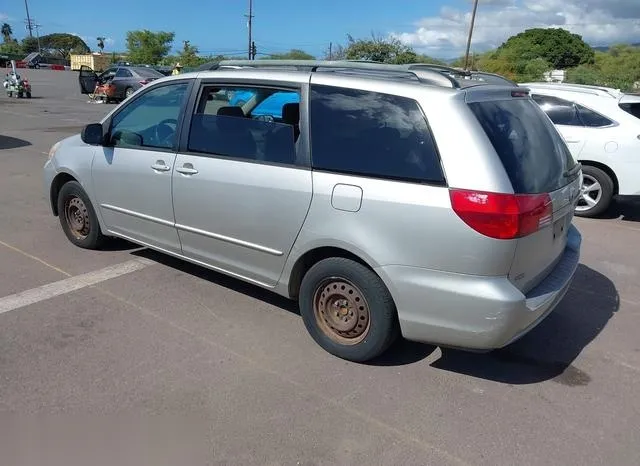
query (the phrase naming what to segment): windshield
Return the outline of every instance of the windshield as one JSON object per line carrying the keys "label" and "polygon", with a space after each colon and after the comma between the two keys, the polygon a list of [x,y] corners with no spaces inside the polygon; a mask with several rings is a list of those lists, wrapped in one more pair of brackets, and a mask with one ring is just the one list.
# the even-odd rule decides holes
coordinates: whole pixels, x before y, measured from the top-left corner
{"label": "windshield", "polygon": [[575,163],[568,148],[553,124],[534,101],[530,99],[513,99],[507,100],[482,102],[469,104],[500,158],[509,177],[516,194],[532,194],[552,192],[565,186],[570,180],[564,175],[574,167]]}

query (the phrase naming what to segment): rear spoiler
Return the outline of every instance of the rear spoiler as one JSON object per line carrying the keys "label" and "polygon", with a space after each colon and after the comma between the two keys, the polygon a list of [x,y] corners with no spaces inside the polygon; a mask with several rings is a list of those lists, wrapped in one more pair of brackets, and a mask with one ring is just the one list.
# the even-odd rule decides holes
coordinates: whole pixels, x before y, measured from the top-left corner
{"label": "rear spoiler", "polygon": [[526,87],[520,87],[515,88],[510,86],[491,85],[493,86],[480,86],[470,87],[465,89],[465,99],[466,103],[482,102],[486,101],[505,100],[519,98],[530,98],[530,89]]}
{"label": "rear spoiler", "polygon": [[621,98],[619,99],[619,103],[622,104],[640,103],[640,94],[623,94]]}

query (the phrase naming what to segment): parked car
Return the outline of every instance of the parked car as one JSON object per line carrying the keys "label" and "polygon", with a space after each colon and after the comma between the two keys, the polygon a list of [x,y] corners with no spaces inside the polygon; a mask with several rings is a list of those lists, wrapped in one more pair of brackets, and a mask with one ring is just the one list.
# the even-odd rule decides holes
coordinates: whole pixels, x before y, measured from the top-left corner
{"label": "parked car", "polygon": [[584,184],[581,198],[576,208],[576,215],[587,217],[599,216],[607,210],[615,196],[640,196],[640,96],[624,94],[612,88],[556,83],[525,83],[521,85],[530,88],[532,97],[544,110],[564,137],[573,155],[583,165]]}
{"label": "parked car", "polygon": [[163,74],[150,67],[136,66],[112,66],[99,75],[89,67],[82,65],[79,74],[79,83],[82,94],[92,94],[98,83],[105,86],[108,100],[119,101],[123,100],[131,95],[137,90],[143,86],[157,79],[164,77]]}
{"label": "parked car", "polygon": [[[109,113],[101,122],[87,125],[81,133],[54,144],[44,167],[45,188],[53,210],[69,240],[79,247],[97,249],[112,235],[235,277],[298,301],[303,321],[313,339],[328,352],[351,361],[366,361],[383,353],[399,334],[410,340],[477,350],[489,350],[505,346],[528,332],[554,309],[566,293],[578,265],[581,235],[571,222],[580,191],[581,171],[555,127],[524,89],[463,81],[458,88],[428,83],[441,82],[438,72],[350,64],[337,66],[320,63],[312,70],[226,69],[167,77],[153,82]],[[289,100],[269,116],[254,110],[275,94],[288,94]],[[242,107],[231,103],[238,91],[252,94]]]}

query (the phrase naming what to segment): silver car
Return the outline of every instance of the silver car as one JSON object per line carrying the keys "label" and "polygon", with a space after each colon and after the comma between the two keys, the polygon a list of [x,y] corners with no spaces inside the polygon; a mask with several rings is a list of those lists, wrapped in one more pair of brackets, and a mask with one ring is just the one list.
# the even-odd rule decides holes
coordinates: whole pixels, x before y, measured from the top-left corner
{"label": "silver car", "polygon": [[108,237],[119,237],[241,279],[298,301],[304,324],[315,341],[327,351],[347,360],[367,361],[383,353],[399,334],[410,340],[474,350],[501,348],[529,331],[554,309],[567,291],[578,264],[581,236],[571,222],[581,186],[581,170],[549,119],[522,88],[456,81],[433,71],[410,71],[370,64],[319,64],[308,69],[241,67],[167,77],[151,83],[108,114],[100,123],[86,125],[82,133],[55,144],[43,169],[47,195],[68,239],[81,248],[99,248]]}

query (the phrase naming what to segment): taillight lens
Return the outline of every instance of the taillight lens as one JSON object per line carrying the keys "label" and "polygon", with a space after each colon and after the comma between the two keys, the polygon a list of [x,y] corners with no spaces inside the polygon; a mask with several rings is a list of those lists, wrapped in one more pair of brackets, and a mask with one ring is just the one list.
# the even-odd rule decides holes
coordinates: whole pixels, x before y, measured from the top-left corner
{"label": "taillight lens", "polygon": [[450,189],[450,196],[453,209],[462,220],[477,232],[489,237],[497,239],[514,239],[529,235],[550,224],[552,220],[553,212],[551,199],[548,194],[521,195],[496,193],[456,189]]}
{"label": "taillight lens", "polygon": [[147,84],[151,81],[147,80],[143,80],[138,82],[140,83],[138,84],[145,85]]}

